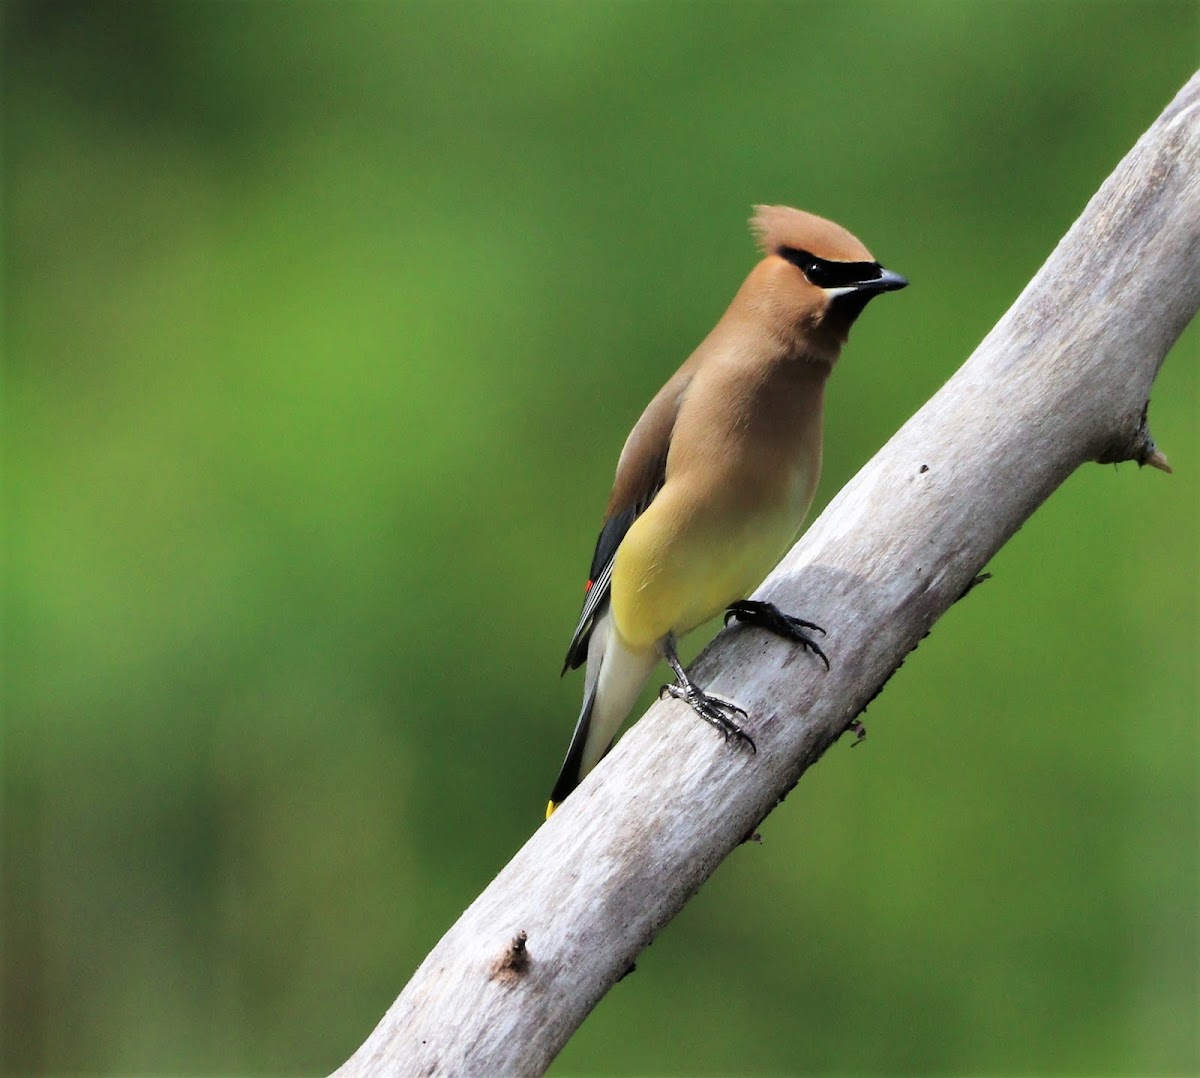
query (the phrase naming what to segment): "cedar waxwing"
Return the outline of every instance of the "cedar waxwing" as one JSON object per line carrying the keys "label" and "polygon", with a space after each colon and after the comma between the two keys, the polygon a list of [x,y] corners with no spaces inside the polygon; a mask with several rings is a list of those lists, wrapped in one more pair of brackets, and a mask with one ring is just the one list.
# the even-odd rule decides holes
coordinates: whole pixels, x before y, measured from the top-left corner
{"label": "cedar waxwing", "polygon": [[751,224],[765,257],[756,265],[713,330],[651,401],[624,444],[591,566],[584,605],[562,672],[587,663],[582,710],[547,810],[547,818],[604,755],[660,658],[667,660],[678,682],[665,688],[725,734],[754,744],[733,719],[742,709],[695,686],[676,655],[676,639],[722,612],[793,640],[829,665],[809,631],[823,629],[781,612],[772,604],[746,600],[791,544],[813,500],[821,467],[824,386],[855,319],[874,295],[905,287],[907,280],[881,266],[857,238],[831,221],[784,206],[757,206]]}

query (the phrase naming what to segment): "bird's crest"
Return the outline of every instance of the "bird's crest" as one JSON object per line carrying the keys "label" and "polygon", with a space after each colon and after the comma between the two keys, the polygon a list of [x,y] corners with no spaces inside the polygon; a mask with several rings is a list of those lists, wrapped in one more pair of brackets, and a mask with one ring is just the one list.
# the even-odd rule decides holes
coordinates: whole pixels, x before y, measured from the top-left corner
{"label": "bird's crest", "polygon": [[776,254],[782,248],[806,251],[830,260],[874,262],[874,258],[856,237],[840,226],[824,218],[786,206],[756,205],[750,221],[750,227],[764,255]]}

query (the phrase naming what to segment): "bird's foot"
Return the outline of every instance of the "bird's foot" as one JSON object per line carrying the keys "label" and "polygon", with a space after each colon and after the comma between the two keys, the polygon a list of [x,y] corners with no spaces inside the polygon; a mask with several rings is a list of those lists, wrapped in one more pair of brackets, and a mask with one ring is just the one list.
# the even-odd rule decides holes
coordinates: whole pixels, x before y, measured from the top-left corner
{"label": "bird's foot", "polygon": [[814,623],[783,613],[773,603],[751,600],[742,600],[731,604],[727,609],[724,621],[727,626],[733,618],[745,624],[756,625],[778,636],[798,643],[821,659],[828,671],[830,666],[827,656],[805,629],[825,635],[825,630]]}
{"label": "bird's foot", "polygon": [[685,702],[702,718],[721,732],[728,743],[730,737],[747,742],[752,752],[757,753],[755,742],[731,716],[739,715],[746,719],[747,713],[735,703],[717,695],[704,692],[689,681],[684,684],[667,684],[660,691],[660,699],[663,693]]}

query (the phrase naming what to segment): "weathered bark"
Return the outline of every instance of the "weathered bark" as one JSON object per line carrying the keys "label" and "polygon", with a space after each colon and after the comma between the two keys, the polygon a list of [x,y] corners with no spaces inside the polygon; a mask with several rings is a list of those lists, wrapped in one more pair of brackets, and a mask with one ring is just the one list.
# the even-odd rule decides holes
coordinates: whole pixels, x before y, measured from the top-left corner
{"label": "weathered bark", "polygon": [[534,1074],[543,1071],[601,997],[735,846],[750,833],[872,699],[899,664],[1003,544],[1072,471],[1087,461],[1132,461],[1164,465],[1144,422],[1150,389],[1164,356],[1200,305],[1200,74],[1196,75],[1124,159],[1029,285],[968,361],[846,486],[763,586],[759,593],[832,629],[825,645],[833,666],[828,673],[812,655],[751,628],[723,632],[694,667],[700,683],[745,705],[758,754],[725,743],[677,701],[657,703],[584,784],[534,836],[440,941],[369,1038],[337,1074]]}

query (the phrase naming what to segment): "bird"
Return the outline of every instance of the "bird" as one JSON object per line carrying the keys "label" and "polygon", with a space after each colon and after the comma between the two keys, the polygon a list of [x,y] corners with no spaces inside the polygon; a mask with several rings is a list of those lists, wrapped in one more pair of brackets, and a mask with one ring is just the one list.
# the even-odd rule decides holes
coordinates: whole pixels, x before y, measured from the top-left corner
{"label": "bird", "polygon": [[567,652],[563,674],[586,663],[582,708],[546,811],[547,819],[610,749],[618,731],[659,661],[665,658],[676,680],[662,690],[684,701],[726,737],[757,747],[734,718],[746,714],[738,705],[701,689],[688,677],[677,655],[677,640],[725,610],[725,620],[755,625],[795,642],[828,665],[828,659],[810,633],[825,631],[766,602],[748,599],[796,537],[814,497],[821,468],[825,385],[853,324],[872,297],[907,286],[907,279],[883,267],[853,234],[830,220],[788,206],[758,205],[749,221],[762,255],[715,326],[648,404],[623,445],[589,572],[582,611]]}

